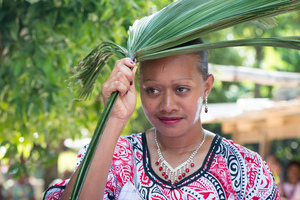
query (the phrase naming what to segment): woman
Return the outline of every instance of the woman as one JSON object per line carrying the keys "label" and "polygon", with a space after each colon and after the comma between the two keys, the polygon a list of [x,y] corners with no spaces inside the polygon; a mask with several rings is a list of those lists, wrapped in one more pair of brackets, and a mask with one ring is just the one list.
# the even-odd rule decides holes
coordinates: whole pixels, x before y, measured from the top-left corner
{"label": "woman", "polygon": [[286,176],[287,180],[284,182],[283,183],[283,192],[284,192],[283,196],[287,198],[289,200],[300,200],[300,163],[297,161],[291,161],[287,164],[286,169]]}
{"label": "woman", "polygon": [[[271,172],[259,155],[202,128],[200,116],[203,103],[207,98],[211,90],[214,80],[213,76],[207,73],[207,51],[202,51],[195,53],[178,55],[142,62],[140,66],[139,81],[143,108],[146,116],[154,128],[141,133],[123,137],[119,137],[125,125],[133,112],[136,102],[136,93],[134,82],[137,67],[135,63],[127,58],[118,61],[108,79],[103,85],[103,91],[104,103],[108,100],[111,93],[117,90],[121,93],[115,105],[98,146],[81,193],[80,199],[132,199],[279,199],[277,189]],[[77,174],[76,170],[71,179],[55,185],[46,192],[44,199],[69,199]],[[79,152],[78,166],[83,157],[87,147]],[[190,43],[202,43],[201,38]]]}
{"label": "woman", "polygon": [[274,177],[275,182],[277,186],[278,191],[282,199],[283,195],[284,197],[283,186],[282,188],[283,183],[282,172],[282,168],[280,162],[280,161],[276,156],[275,154],[269,154],[266,158],[265,160],[269,167]]}

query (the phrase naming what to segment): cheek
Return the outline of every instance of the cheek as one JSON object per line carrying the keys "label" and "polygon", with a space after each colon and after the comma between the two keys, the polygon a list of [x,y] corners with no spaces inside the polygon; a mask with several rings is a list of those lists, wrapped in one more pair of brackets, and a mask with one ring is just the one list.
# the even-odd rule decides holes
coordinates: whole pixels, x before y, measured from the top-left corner
{"label": "cheek", "polygon": [[153,112],[154,108],[153,103],[149,101],[147,102],[141,103],[143,104],[143,108],[147,111],[145,112]]}
{"label": "cheek", "polygon": [[146,102],[142,100],[142,106],[145,116],[152,125],[154,126],[155,110],[154,106],[152,105],[154,104],[148,101],[146,101]]}
{"label": "cheek", "polygon": [[151,103],[146,103],[148,104],[143,104],[143,109],[146,115],[152,112],[153,108],[152,110],[152,106]]}
{"label": "cheek", "polygon": [[196,110],[197,113],[196,114],[200,116],[201,111],[203,102],[203,100],[201,96],[197,101],[196,106],[197,104],[197,110],[196,108],[197,112]]}
{"label": "cheek", "polygon": [[190,110],[191,113],[190,113],[193,118],[194,122],[197,122],[200,118],[201,111],[202,109],[202,104],[203,100],[201,97],[197,99],[190,103],[189,105],[193,105],[195,106],[190,106],[189,110]]}
{"label": "cheek", "polygon": [[141,97],[141,101],[143,109],[145,114],[151,113],[151,111],[153,110],[152,106],[153,108],[153,103],[146,98],[142,96]]}

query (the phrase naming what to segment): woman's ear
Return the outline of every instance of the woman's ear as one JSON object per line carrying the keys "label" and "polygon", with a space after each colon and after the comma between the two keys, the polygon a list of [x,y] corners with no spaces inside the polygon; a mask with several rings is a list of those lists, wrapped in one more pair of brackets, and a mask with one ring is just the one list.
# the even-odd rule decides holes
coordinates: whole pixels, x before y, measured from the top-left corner
{"label": "woman's ear", "polygon": [[210,76],[209,74],[205,82],[205,95],[208,96],[212,88],[214,81],[214,77],[211,73]]}

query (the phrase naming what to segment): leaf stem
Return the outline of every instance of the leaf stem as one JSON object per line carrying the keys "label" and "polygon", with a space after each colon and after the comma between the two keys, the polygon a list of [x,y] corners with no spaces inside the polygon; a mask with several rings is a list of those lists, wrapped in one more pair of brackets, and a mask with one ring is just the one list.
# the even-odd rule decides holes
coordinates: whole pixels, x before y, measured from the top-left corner
{"label": "leaf stem", "polygon": [[99,142],[102,134],[104,130],[110,114],[116,101],[118,97],[119,93],[117,90],[116,92],[112,93],[101,115],[88,148],[85,156],[83,160],[79,169],[78,175],[72,191],[71,197],[68,199],[72,200],[76,200],[79,199],[81,192],[83,186],[89,169],[91,163],[95,152]]}

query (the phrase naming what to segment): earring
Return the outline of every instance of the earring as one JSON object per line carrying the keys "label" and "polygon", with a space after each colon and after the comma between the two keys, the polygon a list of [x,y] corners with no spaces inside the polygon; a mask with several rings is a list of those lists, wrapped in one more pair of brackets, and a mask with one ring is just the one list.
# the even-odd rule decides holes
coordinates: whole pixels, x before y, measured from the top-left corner
{"label": "earring", "polygon": [[205,102],[205,113],[208,113],[208,106],[207,105],[208,97],[206,95]]}

